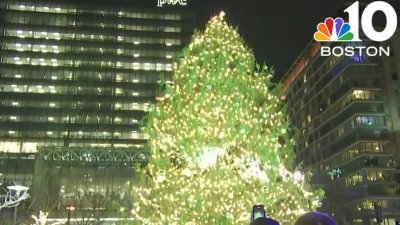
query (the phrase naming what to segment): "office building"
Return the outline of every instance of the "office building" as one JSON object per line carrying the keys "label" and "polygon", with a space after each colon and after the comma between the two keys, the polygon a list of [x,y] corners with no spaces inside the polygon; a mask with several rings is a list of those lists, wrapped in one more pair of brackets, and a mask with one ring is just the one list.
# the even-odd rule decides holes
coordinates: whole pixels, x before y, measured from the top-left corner
{"label": "office building", "polygon": [[0,4],[0,180],[30,186],[33,198],[46,203],[49,208],[58,208],[88,193],[96,192],[105,198],[125,198],[134,177],[135,166],[146,163],[145,137],[141,129],[141,122],[147,111],[151,110],[157,94],[157,82],[161,79],[170,80],[175,56],[188,42],[193,30],[193,16],[183,7],[157,7],[157,2],[142,4],[144,1],[118,1],[118,5],[114,1],[33,0],[3,0]]}
{"label": "office building", "polygon": [[[376,224],[377,217],[382,217],[382,225],[394,224],[394,219],[400,218],[400,187],[399,183],[400,141],[399,134],[400,126],[400,83],[399,79],[400,63],[400,32],[398,29],[394,36],[387,42],[375,43],[365,40],[361,43],[347,42],[348,43],[311,42],[296,60],[283,79],[282,98],[286,103],[293,126],[299,130],[295,149],[298,157],[297,162],[302,164],[304,169],[313,172],[313,183],[325,189],[326,195],[322,209],[333,216],[339,224],[364,225]],[[365,54],[360,56],[320,57],[320,45],[336,45],[390,46],[391,50],[390,56],[376,57],[369,57]]]}

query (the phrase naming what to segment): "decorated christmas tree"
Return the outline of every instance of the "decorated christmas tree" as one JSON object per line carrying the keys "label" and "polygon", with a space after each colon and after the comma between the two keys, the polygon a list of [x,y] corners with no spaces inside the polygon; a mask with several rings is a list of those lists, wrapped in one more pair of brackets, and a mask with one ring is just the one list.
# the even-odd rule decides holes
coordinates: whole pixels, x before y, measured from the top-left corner
{"label": "decorated christmas tree", "polygon": [[204,32],[195,33],[190,44],[182,53],[175,65],[173,80],[166,87],[155,108],[149,115],[146,130],[149,136],[149,148],[151,152],[148,166],[143,169],[143,175],[139,186],[134,189],[136,205],[132,212],[141,224],[220,225],[249,224],[251,208],[255,204],[265,204],[267,215],[286,225],[293,224],[296,218],[307,211],[315,209],[321,197],[321,191],[312,191],[304,176],[294,168],[293,141],[289,134],[289,122],[284,112],[274,84],[270,81],[272,72],[265,67],[260,68],[256,63],[254,56],[236,30],[225,22],[223,12],[208,23]]}

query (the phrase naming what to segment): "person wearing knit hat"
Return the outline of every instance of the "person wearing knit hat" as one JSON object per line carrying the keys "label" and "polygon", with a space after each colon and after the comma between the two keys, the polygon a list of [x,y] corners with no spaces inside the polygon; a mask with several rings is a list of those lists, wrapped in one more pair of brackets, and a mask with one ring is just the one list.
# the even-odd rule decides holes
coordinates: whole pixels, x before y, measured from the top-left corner
{"label": "person wearing knit hat", "polygon": [[331,217],[326,214],[319,212],[309,212],[299,217],[296,221],[294,225],[337,225],[337,224]]}

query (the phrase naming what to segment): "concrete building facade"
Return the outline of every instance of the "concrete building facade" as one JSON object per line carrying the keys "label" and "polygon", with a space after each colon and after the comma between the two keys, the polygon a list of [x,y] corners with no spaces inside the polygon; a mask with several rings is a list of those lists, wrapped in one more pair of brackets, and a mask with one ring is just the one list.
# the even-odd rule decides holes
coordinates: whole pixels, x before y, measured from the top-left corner
{"label": "concrete building facade", "polygon": [[[311,42],[301,54],[282,80],[283,84],[282,93],[287,105],[291,119],[298,132],[296,147],[297,158],[298,163],[302,163],[304,169],[313,172],[313,183],[325,189],[326,197],[322,209],[336,218],[339,224],[366,225],[376,224],[377,217],[383,217],[381,224],[390,225],[394,224],[394,220],[400,218],[400,178],[399,174],[400,150],[399,126],[400,104],[400,84],[398,75],[400,70],[400,34],[399,29],[390,40],[382,43],[376,43],[365,40],[360,43],[349,42],[345,43]],[[352,56],[336,56],[324,57],[320,56],[320,48],[325,45],[341,45],[390,46],[391,50],[390,56],[376,57],[370,57],[365,54]]]}
{"label": "concrete building facade", "polygon": [[97,193],[104,198],[113,199],[119,198],[124,199],[134,178],[135,166],[146,163],[146,136],[141,129],[141,123],[147,112],[152,109],[157,93],[157,82],[163,79],[170,80],[174,61],[177,54],[188,42],[193,30],[194,18],[184,7],[166,7],[160,8],[155,5],[145,5],[137,1],[120,1],[116,4],[110,1],[39,0],[4,0],[0,4],[0,179],[2,185],[13,182],[31,187],[32,195],[40,206],[61,209],[68,203],[82,198],[89,193]]}

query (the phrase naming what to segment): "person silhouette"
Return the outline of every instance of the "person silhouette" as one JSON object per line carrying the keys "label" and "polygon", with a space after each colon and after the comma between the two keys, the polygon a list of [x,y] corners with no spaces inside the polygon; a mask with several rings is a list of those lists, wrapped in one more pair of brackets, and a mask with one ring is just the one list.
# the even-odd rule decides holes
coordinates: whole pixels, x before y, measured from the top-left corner
{"label": "person silhouette", "polygon": [[331,217],[324,213],[318,212],[314,211],[316,212],[310,212],[303,215],[299,217],[296,221],[294,225],[337,225],[337,224]]}

